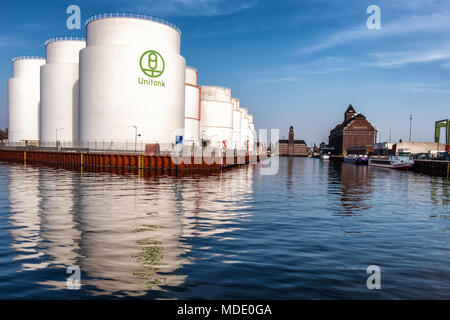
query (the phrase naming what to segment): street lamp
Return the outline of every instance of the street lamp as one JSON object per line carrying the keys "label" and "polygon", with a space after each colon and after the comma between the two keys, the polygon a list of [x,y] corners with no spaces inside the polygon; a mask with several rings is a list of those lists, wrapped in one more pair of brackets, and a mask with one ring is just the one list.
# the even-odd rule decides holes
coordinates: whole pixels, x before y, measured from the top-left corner
{"label": "street lamp", "polygon": [[254,130],[252,130],[252,129],[249,125],[248,128],[249,128],[251,133],[253,136],[253,143],[256,143],[256,136]]}
{"label": "street lamp", "polygon": [[413,117],[411,113],[410,116],[410,121],[409,136],[409,142],[411,142],[411,138],[412,124]]}
{"label": "street lamp", "polygon": [[135,129],[135,153],[137,153],[137,140],[138,136],[142,136],[141,135],[137,133],[137,126],[133,125],[133,126]]}
{"label": "street lamp", "polygon": [[58,151],[58,132],[59,130],[63,130],[65,128],[58,128],[54,131],[56,131],[55,139],[56,143],[56,147]]}

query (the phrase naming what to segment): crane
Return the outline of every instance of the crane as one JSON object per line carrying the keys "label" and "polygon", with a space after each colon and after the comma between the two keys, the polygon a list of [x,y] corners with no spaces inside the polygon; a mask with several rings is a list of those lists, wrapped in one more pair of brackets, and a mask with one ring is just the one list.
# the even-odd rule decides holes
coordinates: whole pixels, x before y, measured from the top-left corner
{"label": "crane", "polygon": [[446,150],[450,150],[450,119],[448,119],[444,120],[436,121],[435,126],[435,142],[438,143],[439,143],[440,139],[440,136],[441,128],[445,128],[446,144]]}

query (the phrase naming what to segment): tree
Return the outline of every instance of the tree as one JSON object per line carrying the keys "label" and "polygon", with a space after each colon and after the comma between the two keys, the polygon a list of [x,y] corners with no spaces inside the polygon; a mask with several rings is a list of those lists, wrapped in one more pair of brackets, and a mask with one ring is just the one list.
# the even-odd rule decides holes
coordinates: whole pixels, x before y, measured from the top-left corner
{"label": "tree", "polygon": [[8,128],[4,129],[6,130],[1,130],[0,128],[0,140],[3,140],[8,138]]}

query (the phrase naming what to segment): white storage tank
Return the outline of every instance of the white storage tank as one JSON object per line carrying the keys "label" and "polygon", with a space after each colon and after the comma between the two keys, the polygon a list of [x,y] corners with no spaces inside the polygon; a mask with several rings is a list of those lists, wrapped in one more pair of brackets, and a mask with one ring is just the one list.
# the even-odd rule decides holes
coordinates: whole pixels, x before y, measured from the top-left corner
{"label": "white storage tank", "polygon": [[186,66],[186,84],[194,85],[197,86],[198,84],[198,70],[190,66]]}
{"label": "white storage tank", "polygon": [[232,98],[233,108],[233,149],[242,149],[240,141],[241,139],[241,117],[240,104],[240,100],[236,98]]}
{"label": "white storage tank", "polygon": [[231,89],[214,86],[201,86],[201,123],[202,139],[209,141],[212,147],[217,148],[223,148],[225,143],[227,149],[232,149],[233,121],[233,112],[232,93]]}
{"label": "white storage tank", "polygon": [[174,143],[177,135],[184,135],[185,85],[185,60],[180,54],[181,33],[177,27],[168,22],[148,16],[129,14],[102,14],[91,17],[86,23],[87,33],[87,47],[80,52],[80,136],[81,142],[110,141],[111,148],[118,148],[119,142],[135,142],[136,132],[140,135],[139,142],[157,142],[161,144],[161,149]]}
{"label": "white storage tank", "polygon": [[253,120],[253,115],[248,115],[249,125],[248,135],[249,145],[249,150],[252,155],[255,151],[256,138],[256,134],[254,125]]}
{"label": "white storage tank", "polygon": [[40,57],[17,57],[12,60],[13,66],[13,76],[8,81],[8,99],[9,121],[8,127],[9,137],[9,142],[14,143],[26,141],[39,141],[39,119],[40,97],[40,67],[45,64],[45,59]]}
{"label": "white storage tank", "polygon": [[42,146],[47,146],[54,145],[56,140],[63,142],[72,142],[78,140],[79,114],[79,53],[86,45],[85,39],[80,38],[60,37],[51,39],[46,42],[46,48],[47,60],[45,65],[41,67],[41,89],[40,128],[40,141]]}
{"label": "white storage tank", "polygon": [[185,101],[185,112],[184,129],[185,127],[184,140],[185,144],[199,146],[200,142],[200,110],[201,106],[200,93],[200,88],[198,85],[198,74],[197,70],[191,67],[186,67]]}
{"label": "white storage tank", "polygon": [[247,150],[248,146],[249,128],[249,121],[247,115],[247,109],[245,108],[241,108],[241,143],[242,149]]}

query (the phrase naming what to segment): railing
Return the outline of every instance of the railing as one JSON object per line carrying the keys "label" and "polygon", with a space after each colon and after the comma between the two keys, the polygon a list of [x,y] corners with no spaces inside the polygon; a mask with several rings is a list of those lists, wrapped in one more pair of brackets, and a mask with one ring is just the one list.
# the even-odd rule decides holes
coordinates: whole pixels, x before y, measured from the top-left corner
{"label": "railing", "polygon": [[57,143],[54,141],[42,141],[38,144],[40,149],[65,149],[75,151],[79,150],[93,152],[129,153],[143,153],[147,144],[159,144],[160,148],[161,154],[169,154],[173,147],[173,145],[169,143],[159,143],[156,141],[128,141],[130,140],[116,141],[98,140],[96,141],[81,141],[77,142],[65,141],[58,141]]}
{"label": "railing", "polygon": [[54,37],[49,39],[45,42],[45,46],[46,46],[51,43],[61,41],[85,41],[87,40],[83,37],[69,37],[66,36],[62,37]]}
{"label": "railing", "polygon": [[19,142],[7,142],[4,146],[0,145],[0,148],[14,150],[24,150],[55,151],[78,152],[101,153],[126,154],[144,154],[147,144],[159,144],[160,155],[171,155],[175,154],[182,157],[187,155],[212,153],[219,156],[225,155],[230,152],[234,154],[246,154],[246,149],[223,149],[217,146],[211,146],[203,149],[196,145],[186,142],[182,145],[177,145],[170,143],[159,143],[156,141],[138,141],[136,144],[135,141],[102,141],[82,141],[78,142],[58,141],[42,141],[38,143],[35,141],[27,143],[23,141]]}
{"label": "railing", "polygon": [[12,60],[12,62],[14,62],[18,60],[45,60],[45,57],[35,56],[17,56],[19,57],[14,57]]}
{"label": "railing", "polygon": [[155,17],[142,14],[130,13],[120,13],[116,12],[118,13],[109,13],[97,14],[92,16],[88,18],[85,24],[86,25],[87,25],[91,22],[98,20],[112,18],[129,18],[152,21],[163,24],[173,28],[174,29],[181,35],[181,30],[174,24],[166,20],[165,20]]}

